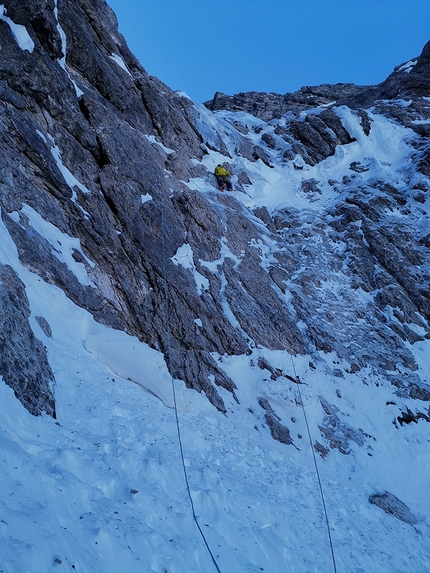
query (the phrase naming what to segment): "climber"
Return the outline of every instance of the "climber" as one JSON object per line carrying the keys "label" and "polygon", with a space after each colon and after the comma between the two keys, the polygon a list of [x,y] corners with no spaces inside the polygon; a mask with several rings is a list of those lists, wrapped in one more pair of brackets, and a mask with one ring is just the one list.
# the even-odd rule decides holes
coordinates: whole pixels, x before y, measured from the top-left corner
{"label": "climber", "polygon": [[222,166],[219,163],[216,167],[214,172],[220,189],[223,192],[227,188],[228,191],[233,191],[233,187],[231,181],[231,174]]}

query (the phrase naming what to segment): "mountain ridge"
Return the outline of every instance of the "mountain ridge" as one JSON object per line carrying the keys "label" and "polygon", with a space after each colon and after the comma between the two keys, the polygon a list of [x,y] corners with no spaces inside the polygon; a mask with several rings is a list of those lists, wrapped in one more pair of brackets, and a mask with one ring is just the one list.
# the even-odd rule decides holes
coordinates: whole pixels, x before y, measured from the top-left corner
{"label": "mountain ridge", "polygon": [[289,111],[299,112],[322,105],[347,105],[353,108],[371,108],[377,100],[383,100],[404,99],[411,95],[415,97],[428,94],[429,74],[430,41],[424,47],[420,56],[398,65],[386,80],[376,85],[358,86],[352,83],[324,84],[317,86],[304,86],[295,92],[283,94],[256,92],[244,92],[231,96],[217,92],[212,99],[204,103],[211,111],[223,110],[236,111],[245,111],[259,117],[265,121],[280,117]]}

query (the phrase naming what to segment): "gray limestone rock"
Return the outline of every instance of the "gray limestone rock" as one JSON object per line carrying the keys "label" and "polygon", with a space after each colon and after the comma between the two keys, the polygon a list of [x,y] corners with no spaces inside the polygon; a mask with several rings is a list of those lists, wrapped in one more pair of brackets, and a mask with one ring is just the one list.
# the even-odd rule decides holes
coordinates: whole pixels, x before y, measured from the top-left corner
{"label": "gray limestone rock", "polygon": [[281,117],[287,110],[285,103],[284,96],[273,93],[249,92],[246,93],[242,92],[234,96],[230,96],[217,92],[214,96],[213,101],[205,102],[205,106],[209,109],[213,111],[224,109],[232,111],[245,111],[265,121],[269,121],[275,117]]}
{"label": "gray limestone rock", "polygon": [[291,437],[289,429],[281,423],[280,418],[275,412],[266,398],[259,398],[259,403],[265,412],[265,416],[266,422],[270,429],[272,437],[276,440],[286,445],[295,445]]}
{"label": "gray limestone rock", "polygon": [[275,149],[276,147],[276,141],[272,134],[266,133],[262,135],[262,141],[271,149]]}
{"label": "gray limestone rock", "polygon": [[430,402],[430,385],[422,383],[420,384],[412,383],[410,386],[409,396],[413,399],[418,399],[418,400]]}
{"label": "gray limestone rock", "polygon": [[344,84],[340,83],[335,85],[325,84],[318,86],[304,86],[297,92],[284,94],[253,92],[244,92],[231,96],[217,92],[212,100],[205,102],[205,106],[212,111],[222,110],[237,111],[244,111],[266,121],[270,121],[292,111],[296,113],[322,105],[326,106],[344,98],[351,98],[362,92],[364,88],[351,84]]}
{"label": "gray limestone rock", "polygon": [[54,376],[49,365],[45,347],[35,336],[29,323],[30,309],[24,285],[12,268],[7,265],[0,265],[0,374],[4,382],[13,389],[16,396],[32,415],[39,415],[44,412],[55,417],[55,405],[53,392]]}
{"label": "gray limestone rock", "polygon": [[[401,415],[397,416],[397,420],[394,423],[398,428],[397,423],[398,422],[401,427],[403,424],[418,423],[419,420],[425,420],[426,422],[430,422],[430,407],[428,413],[425,413],[418,411],[414,413],[406,406],[405,411],[401,411]],[[411,395],[412,398],[416,398],[417,396]]]}
{"label": "gray limestone rock", "polygon": [[289,128],[290,132],[294,139],[300,143],[305,151],[300,153],[305,161],[310,165],[314,165],[330,156],[334,155],[336,146],[348,144],[354,141],[354,140],[343,126],[339,117],[331,110],[326,110],[319,114],[308,114],[304,120],[290,122]]}
{"label": "gray limestone rock", "polygon": [[[92,312],[97,321],[135,335],[155,348],[166,351],[163,311],[164,306],[162,234],[164,229],[165,255],[171,258],[186,237],[181,213],[172,202],[172,192],[184,190],[179,180],[195,176],[195,166],[189,159],[203,157],[202,138],[196,128],[193,104],[186,98],[179,97],[157,79],[149,76],[129,51],[117,28],[116,18],[105,2],[62,3],[58,8],[59,22],[67,36],[67,74],[56,60],[62,56],[57,37],[58,30],[51,3],[26,10],[11,0],[6,7],[16,20],[24,24],[35,41],[35,49],[31,57],[17,47],[7,25],[0,22],[6,33],[1,36],[0,81],[8,85],[0,117],[0,149],[4,152],[0,173],[0,199],[4,210],[2,217],[18,249],[21,262],[45,280],[61,288],[75,303]],[[66,234],[80,239],[83,252],[75,254],[86,267],[94,286],[83,286],[66,266],[58,261],[52,246],[34,230],[20,211],[24,202]],[[220,314],[208,298],[203,303],[187,273],[171,272],[173,304],[186,299],[187,303],[179,306],[173,331],[181,345],[189,343],[183,333],[189,331],[197,312],[207,316]],[[197,349],[223,351],[225,344],[220,339],[231,341],[226,346],[243,350],[244,344],[237,332],[229,336],[230,324],[222,317],[217,329],[207,320],[198,339]],[[206,370],[197,386],[204,384],[208,393],[214,395]],[[74,175],[80,185],[71,187],[62,166]],[[125,72],[111,57],[111,53],[120,56],[130,73]],[[84,93],[78,97],[71,77]],[[195,292],[194,296],[174,296],[188,291]],[[215,379],[229,386],[219,373]],[[143,205],[142,196],[152,197]],[[165,169],[172,173],[167,179]]]}
{"label": "gray limestone rock", "polygon": [[388,514],[393,516],[402,521],[411,525],[415,525],[418,521],[407,506],[397,497],[389,492],[386,491],[382,493],[377,493],[369,496],[369,502],[372,504],[377,506]]}
{"label": "gray limestone rock", "polygon": [[44,333],[48,338],[52,338],[52,330],[50,325],[46,319],[44,317],[40,316],[35,316],[35,318]]}

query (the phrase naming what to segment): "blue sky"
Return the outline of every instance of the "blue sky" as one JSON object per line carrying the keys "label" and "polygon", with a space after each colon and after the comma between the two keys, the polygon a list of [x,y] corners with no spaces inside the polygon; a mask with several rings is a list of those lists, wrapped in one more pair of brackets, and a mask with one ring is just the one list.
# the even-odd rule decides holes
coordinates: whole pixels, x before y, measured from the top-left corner
{"label": "blue sky", "polygon": [[107,0],[118,16],[120,29],[132,50],[149,73],[158,77],[174,90],[184,90],[193,100],[204,101],[212,98],[216,91],[232,94],[244,91],[271,91],[281,93],[295,91],[304,85],[317,85],[323,83],[352,82],[363,85],[381,82],[398,65],[420,54],[423,46],[430,38],[430,0],[265,0],[220,0],[216,3],[205,0],[156,0]]}

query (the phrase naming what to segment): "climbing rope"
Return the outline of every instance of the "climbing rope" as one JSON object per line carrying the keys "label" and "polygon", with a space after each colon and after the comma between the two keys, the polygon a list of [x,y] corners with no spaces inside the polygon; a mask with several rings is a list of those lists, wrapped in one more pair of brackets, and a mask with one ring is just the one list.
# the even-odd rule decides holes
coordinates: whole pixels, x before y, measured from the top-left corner
{"label": "climbing rope", "polygon": [[[164,205],[162,204],[161,218],[163,271],[165,303],[165,321],[167,356],[169,371],[171,375],[172,392],[179,448],[185,483],[193,518],[207,550],[218,573],[221,573],[220,569],[203,531],[198,521],[191,493],[188,476],[185,463],[182,439],[178,415],[176,391],[174,379],[172,373],[172,356],[171,341],[169,295],[169,289],[167,275],[167,265],[165,247],[165,228]],[[328,515],[323,489],[309,424],[300,388],[300,380],[296,371],[293,355],[290,354],[298,391],[300,403],[302,408],[314,462],[316,474],[320,492],[332,558],[334,573],[337,573],[337,568]]]}
{"label": "climbing rope", "polygon": [[296,371],[293,355],[290,354],[293,369],[297,385],[300,403],[303,411],[304,418],[306,425],[312,453],[320,492],[325,519],[329,542],[331,551],[334,573],[337,573],[337,569],[335,556],[329,522],[328,514],[321,480],[316,456],[309,424],[300,388],[301,383]]}
{"label": "climbing rope", "polygon": [[170,314],[169,301],[169,290],[167,276],[167,268],[165,248],[165,238],[164,205],[162,204],[161,220],[162,234],[162,252],[163,266],[164,284],[165,306],[165,321],[167,354],[169,371],[171,375],[172,392],[178,440],[182,465],[187,492],[192,512],[193,519],[195,523],[217,571],[221,572],[202,529],[197,518],[189,484],[186,468],[181,434],[178,414],[176,392],[175,384],[172,372],[172,360],[171,339],[170,322],[169,318]]}

